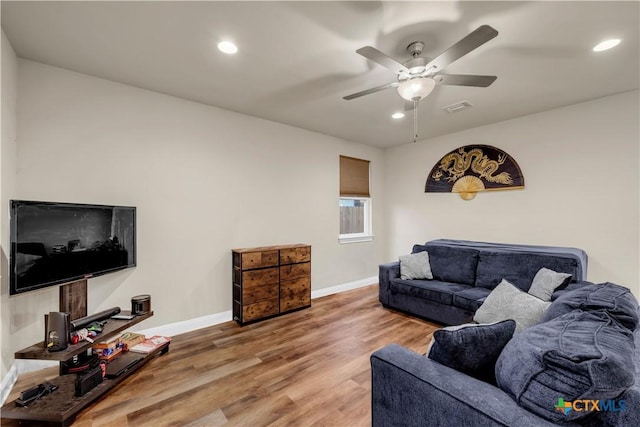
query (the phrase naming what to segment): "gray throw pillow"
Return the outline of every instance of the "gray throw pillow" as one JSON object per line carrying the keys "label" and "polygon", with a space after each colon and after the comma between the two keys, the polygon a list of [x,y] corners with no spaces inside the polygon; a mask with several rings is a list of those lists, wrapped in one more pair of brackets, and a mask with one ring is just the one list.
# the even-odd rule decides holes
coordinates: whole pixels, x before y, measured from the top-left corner
{"label": "gray throw pillow", "polygon": [[509,319],[513,319],[516,323],[516,333],[521,331],[540,322],[545,312],[552,303],[546,302],[523,291],[503,279],[500,283],[486,298],[483,304],[479,307],[474,316],[473,320],[479,323],[490,323]]}
{"label": "gray throw pillow", "polygon": [[414,254],[404,255],[399,257],[401,279],[405,280],[418,279],[433,279],[433,277],[429,261],[429,257],[427,252],[420,252]]}
{"label": "gray throw pillow", "polygon": [[427,352],[429,358],[439,363],[484,381],[495,384],[495,364],[502,350],[512,337],[514,333],[516,325],[512,319],[489,324],[467,324],[442,328],[434,332],[432,340]]}
{"label": "gray throw pillow", "polygon": [[529,294],[539,298],[544,301],[550,301],[553,293],[556,289],[565,283],[573,276],[570,274],[557,272],[543,267],[536,274],[533,280],[530,288],[528,292]]}

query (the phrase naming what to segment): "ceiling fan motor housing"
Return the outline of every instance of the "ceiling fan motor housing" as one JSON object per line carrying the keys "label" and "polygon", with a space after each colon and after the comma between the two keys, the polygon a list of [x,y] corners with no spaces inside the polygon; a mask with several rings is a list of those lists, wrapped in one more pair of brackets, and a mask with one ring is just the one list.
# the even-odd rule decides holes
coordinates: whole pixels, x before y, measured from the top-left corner
{"label": "ceiling fan motor housing", "polygon": [[422,41],[416,41],[409,44],[406,49],[413,57],[417,57],[417,56],[421,55],[425,45]]}
{"label": "ceiling fan motor housing", "polygon": [[431,62],[431,58],[423,57],[415,57],[403,63],[406,68],[408,68],[411,74],[409,76],[405,73],[399,73],[398,78],[401,80],[418,76],[423,74],[425,70],[425,66],[430,62]]}

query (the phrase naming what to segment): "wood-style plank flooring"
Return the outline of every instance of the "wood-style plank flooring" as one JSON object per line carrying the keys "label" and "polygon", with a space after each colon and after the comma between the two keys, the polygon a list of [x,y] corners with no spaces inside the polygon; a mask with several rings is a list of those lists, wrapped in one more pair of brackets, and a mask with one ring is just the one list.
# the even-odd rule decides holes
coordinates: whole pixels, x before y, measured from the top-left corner
{"label": "wood-style plank flooring", "polygon": [[[422,354],[438,325],[382,308],[378,300],[378,285],[373,285],[312,300],[311,308],[243,327],[229,322],[173,337],[169,353],[157,358],[132,375],[106,396],[79,414],[73,426],[222,426],[369,426],[371,422],[371,379],[369,358],[372,352],[394,341]],[[20,391],[57,375],[57,367],[20,377],[8,399],[15,399]]]}

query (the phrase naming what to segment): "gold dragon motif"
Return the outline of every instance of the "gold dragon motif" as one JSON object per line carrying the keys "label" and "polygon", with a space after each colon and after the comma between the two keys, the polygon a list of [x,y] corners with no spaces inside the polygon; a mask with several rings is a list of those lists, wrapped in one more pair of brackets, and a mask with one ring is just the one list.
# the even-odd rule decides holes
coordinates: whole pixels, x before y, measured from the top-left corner
{"label": "gold dragon motif", "polygon": [[439,181],[445,173],[449,175],[444,178],[449,182],[455,182],[460,178],[470,169],[488,182],[494,182],[509,185],[513,183],[513,179],[508,172],[504,172],[494,175],[502,164],[506,161],[506,155],[499,155],[497,161],[489,159],[480,148],[476,148],[470,149],[467,153],[462,146],[457,153],[453,152],[443,157],[437,170],[433,173],[432,177],[435,181]]}

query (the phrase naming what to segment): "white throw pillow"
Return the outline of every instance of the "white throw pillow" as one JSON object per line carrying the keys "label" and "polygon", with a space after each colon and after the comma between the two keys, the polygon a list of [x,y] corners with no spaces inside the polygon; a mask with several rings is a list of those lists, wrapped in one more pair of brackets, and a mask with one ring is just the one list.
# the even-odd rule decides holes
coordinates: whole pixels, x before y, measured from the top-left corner
{"label": "white throw pillow", "polygon": [[557,272],[543,267],[535,275],[528,293],[545,301],[550,301],[552,295],[556,288],[562,285],[566,280],[572,276],[571,274]]}
{"label": "white throw pillow", "polygon": [[486,298],[483,304],[479,307],[474,316],[473,320],[479,323],[490,323],[509,319],[513,319],[516,323],[516,333],[521,331],[540,322],[545,312],[551,304],[529,294],[521,290],[507,281],[503,279],[500,283]]}
{"label": "white throw pillow", "polygon": [[428,253],[425,250],[414,254],[404,255],[399,257],[401,279],[405,280],[418,279],[433,279],[433,277],[430,266]]}

